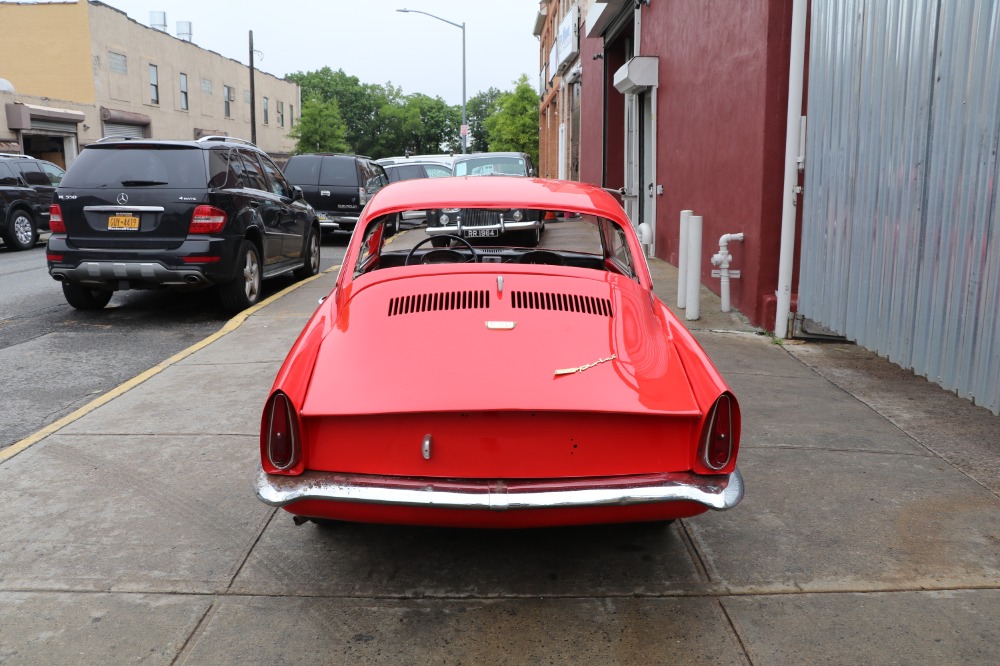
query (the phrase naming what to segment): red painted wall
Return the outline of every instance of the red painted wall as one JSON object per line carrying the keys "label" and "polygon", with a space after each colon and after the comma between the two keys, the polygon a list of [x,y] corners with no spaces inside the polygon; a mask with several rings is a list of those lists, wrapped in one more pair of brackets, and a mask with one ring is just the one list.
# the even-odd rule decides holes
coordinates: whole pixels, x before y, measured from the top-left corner
{"label": "red painted wall", "polygon": [[[680,210],[689,209],[704,217],[702,283],[718,293],[719,279],[710,277],[710,257],[718,248],[718,238],[725,233],[745,232],[746,241],[729,245],[734,258],[731,268],[741,270],[742,278],[731,282],[732,303],[755,324],[773,330],[773,300],[777,282],[787,95],[789,36],[791,16],[791,0],[745,0],[741,2],[707,2],[703,0],[660,0],[642,8],[641,55],[659,55],[659,82],[657,102],[657,180],[665,189],[657,204],[657,256],[677,264]],[[609,147],[607,158],[610,167],[622,161],[621,153],[613,156]],[[770,302],[771,321],[766,320]]]}
{"label": "red painted wall", "polygon": [[604,82],[603,38],[589,39],[582,37],[580,60],[582,66],[581,89],[581,130],[580,153],[580,181],[602,186],[604,155],[603,129],[604,125],[604,94],[603,90]]}

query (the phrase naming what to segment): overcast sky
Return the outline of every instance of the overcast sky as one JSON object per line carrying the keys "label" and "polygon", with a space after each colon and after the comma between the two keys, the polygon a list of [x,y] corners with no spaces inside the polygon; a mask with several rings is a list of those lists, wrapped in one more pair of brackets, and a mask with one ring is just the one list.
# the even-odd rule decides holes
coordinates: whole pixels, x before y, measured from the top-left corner
{"label": "overcast sky", "polygon": [[508,91],[523,73],[536,87],[539,68],[539,41],[531,33],[539,6],[538,0],[298,0],[222,2],[203,0],[102,0],[148,27],[152,10],[167,12],[167,31],[175,36],[177,21],[192,21],[193,43],[248,65],[248,32],[253,29],[256,68],[279,77],[298,71],[314,71],[326,66],[358,77],[362,83],[392,84],[403,89],[403,94],[422,93],[458,106],[462,99],[462,29],[421,14],[395,12],[399,7],[423,11],[466,26],[467,97],[492,87]]}

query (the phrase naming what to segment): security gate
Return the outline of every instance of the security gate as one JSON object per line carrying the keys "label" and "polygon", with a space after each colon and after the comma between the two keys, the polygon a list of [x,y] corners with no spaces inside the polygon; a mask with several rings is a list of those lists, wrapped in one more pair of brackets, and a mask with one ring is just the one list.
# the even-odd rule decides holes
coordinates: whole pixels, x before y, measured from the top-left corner
{"label": "security gate", "polygon": [[798,312],[1000,415],[1000,163],[1000,0],[893,0],[827,0],[811,3],[807,146]]}

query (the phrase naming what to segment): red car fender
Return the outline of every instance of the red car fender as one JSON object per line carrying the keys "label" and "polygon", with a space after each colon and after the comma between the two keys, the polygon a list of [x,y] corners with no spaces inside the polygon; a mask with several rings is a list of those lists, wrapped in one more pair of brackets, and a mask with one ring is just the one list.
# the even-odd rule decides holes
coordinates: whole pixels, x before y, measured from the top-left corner
{"label": "red car fender", "polygon": [[694,472],[709,474],[729,474],[735,469],[739,446],[741,423],[741,414],[738,402],[727,384],[707,354],[690,332],[663,303],[658,301],[660,315],[669,332],[682,363],[692,391],[702,411],[699,432],[703,432],[713,405],[724,393],[729,395],[733,409],[733,451],[730,462],[720,470],[708,470],[697,457],[692,461]]}

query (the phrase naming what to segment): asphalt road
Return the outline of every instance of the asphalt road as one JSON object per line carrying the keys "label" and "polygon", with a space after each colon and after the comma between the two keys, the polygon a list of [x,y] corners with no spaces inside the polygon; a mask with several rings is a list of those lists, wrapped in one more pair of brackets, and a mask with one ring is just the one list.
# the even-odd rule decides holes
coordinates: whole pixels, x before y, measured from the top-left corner
{"label": "asphalt road", "polygon": [[[15,253],[0,245],[0,430],[0,449],[11,445],[220,329],[230,317],[220,307],[213,291],[183,294],[166,291],[133,291],[116,293],[107,307],[99,312],[78,312],[65,302],[59,284],[47,274],[44,244],[30,250]],[[341,234],[323,239],[321,271],[341,262],[348,236]],[[295,282],[290,276],[267,281],[264,285],[264,298]]]}

